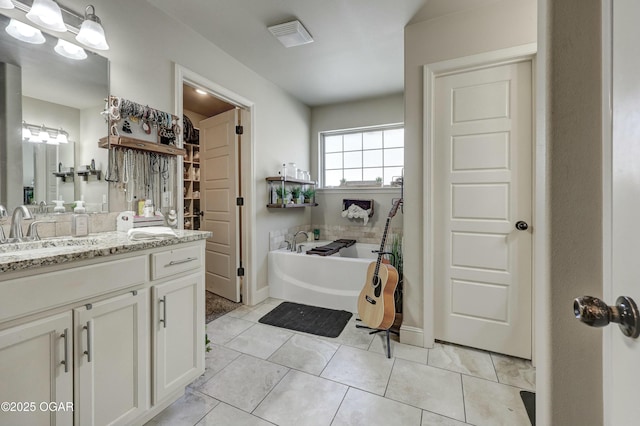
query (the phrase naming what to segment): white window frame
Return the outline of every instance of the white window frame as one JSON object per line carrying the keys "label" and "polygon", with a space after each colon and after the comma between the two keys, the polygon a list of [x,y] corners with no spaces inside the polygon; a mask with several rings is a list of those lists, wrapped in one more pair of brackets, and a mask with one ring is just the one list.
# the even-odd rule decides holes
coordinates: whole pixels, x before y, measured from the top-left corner
{"label": "white window frame", "polygon": [[[362,186],[358,185],[350,186],[326,186],[325,169],[325,137],[330,136],[372,132],[399,129],[404,129],[404,123],[391,123],[393,124],[380,125],[354,128],[326,131],[319,132],[319,156],[318,154],[319,185],[318,189],[325,190],[332,190],[349,188],[354,190],[361,189],[371,189],[373,185],[371,186]],[[384,169],[384,153],[385,149],[396,149],[399,147],[389,148],[385,148],[383,144],[382,150],[383,152],[383,161],[380,168]],[[396,167],[404,168],[404,160],[402,166],[391,166]],[[366,151],[364,145],[360,151]],[[403,140],[402,148],[405,148]],[[391,187],[388,184],[383,187]],[[345,170],[343,166],[343,171]]]}

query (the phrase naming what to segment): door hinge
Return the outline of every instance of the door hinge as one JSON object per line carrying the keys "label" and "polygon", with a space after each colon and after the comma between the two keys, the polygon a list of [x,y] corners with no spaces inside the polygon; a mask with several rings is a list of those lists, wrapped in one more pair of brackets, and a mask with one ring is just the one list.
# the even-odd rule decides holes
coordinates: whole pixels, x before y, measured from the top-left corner
{"label": "door hinge", "polygon": [[245,273],[244,267],[241,266],[237,268],[237,276],[239,277],[243,277]]}
{"label": "door hinge", "polygon": [[237,197],[236,201],[236,205],[239,206],[243,206],[244,204],[244,198],[242,197]]}
{"label": "door hinge", "polygon": [[238,135],[242,135],[243,133],[243,126],[241,125],[237,125],[236,128],[236,134]]}

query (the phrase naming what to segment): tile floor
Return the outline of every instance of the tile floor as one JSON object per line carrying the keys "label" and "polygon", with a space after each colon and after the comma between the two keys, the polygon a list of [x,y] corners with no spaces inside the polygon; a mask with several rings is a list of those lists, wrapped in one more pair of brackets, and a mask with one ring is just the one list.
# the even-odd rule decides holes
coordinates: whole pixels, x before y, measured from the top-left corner
{"label": "tile floor", "polygon": [[212,349],[206,356],[206,372],[188,387],[184,396],[151,420],[147,425],[193,426],[214,425],[296,425],[371,425],[428,426],[491,425],[526,426],[530,424],[519,394],[520,389],[535,390],[535,372],[529,361],[447,344],[437,344],[432,350],[391,342],[392,358],[386,359],[386,344],[383,335],[369,335],[367,330],[355,328],[355,315],[338,338],[325,338],[260,324],[257,320],[279,304],[281,300],[270,299],[254,307],[242,306],[206,325]]}

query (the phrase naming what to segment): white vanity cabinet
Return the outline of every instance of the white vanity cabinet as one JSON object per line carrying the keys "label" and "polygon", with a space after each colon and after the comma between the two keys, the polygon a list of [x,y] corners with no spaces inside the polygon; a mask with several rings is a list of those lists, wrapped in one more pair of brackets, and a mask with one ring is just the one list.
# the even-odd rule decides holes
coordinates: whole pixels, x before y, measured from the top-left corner
{"label": "white vanity cabinet", "polygon": [[78,308],[74,309],[75,338],[74,343],[76,381],[75,392],[75,400],[78,405],[76,411],[76,424],[83,425],[130,424],[149,408],[149,341],[148,337],[149,321],[149,290],[141,289]]}
{"label": "white vanity cabinet", "polygon": [[203,262],[202,246],[188,246],[155,253],[151,256],[151,264],[153,320],[154,371],[153,384],[153,403],[159,401],[183,388],[204,372],[204,342],[205,312]]}
{"label": "white vanity cabinet", "polygon": [[[0,410],[0,425],[142,425],[183,394],[185,386],[204,372],[205,307],[204,278],[204,239],[118,255],[0,275],[0,362],[0,401],[20,403],[15,412]],[[35,409],[25,412],[24,403],[35,403]],[[55,410],[40,404],[56,402]]]}
{"label": "white vanity cabinet", "polygon": [[72,317],[70,311],[17,326],[0,332],[0,402],[11,404],[0,409],[0,425],[24,426],[53,424],[58,425],[73,425],[73,407],[65,406],[65,410],[49,410],[49,406],[40,406],[43,401],[73,402]]}
{"label": "white vanity cabinet", "polygon": [[185,277],[177,278],[152,287],[152,298],[155,310],[153,331],[154,359],[153,402],[160,401],[178,390],[182,389],[204,372],[204,301],[202,296],[204,292],[204,280],[202,274],[192,274]]}

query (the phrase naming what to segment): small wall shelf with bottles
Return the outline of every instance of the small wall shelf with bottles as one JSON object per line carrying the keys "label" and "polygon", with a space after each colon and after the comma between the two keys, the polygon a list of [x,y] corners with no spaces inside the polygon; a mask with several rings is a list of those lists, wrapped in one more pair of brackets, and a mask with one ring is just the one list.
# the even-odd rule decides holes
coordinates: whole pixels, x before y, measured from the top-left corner
{"label": "small wall shelf with bottles", "polygon": [[184,229],[191,229],[196,230],[200,229],[201,221],[203,213],[200,209],[200,199],[201,195],[200,182],[200,148],[198,144],[188,143],[184,142],[184,148],[186,151],[183,162],[184,178]]}
{"label": "small wall shelf with bottles", "polygon": [[288,177],[278,176],[266,178],[268,186],[268,201],[267,208],[292,208],[313,207],[318,205],[315,198],[315,188],[317,184],[315,181],[296,179]]}

